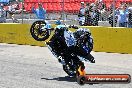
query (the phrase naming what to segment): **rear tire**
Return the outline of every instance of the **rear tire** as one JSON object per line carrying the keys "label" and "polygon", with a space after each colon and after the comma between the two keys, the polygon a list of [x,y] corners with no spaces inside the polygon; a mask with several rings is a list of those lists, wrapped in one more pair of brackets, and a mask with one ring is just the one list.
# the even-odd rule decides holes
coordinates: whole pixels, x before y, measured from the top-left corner
{"label": "rear tire", "polygon": [[70,76],[76,77],[76,71],[71,69],[68,65],[63,65],[63,70]]}
{"label": "rear tire", "polygon": [[81,85],[84,85],[86,82],[86,78],[84,76],[80,76],[77,80],[77,83]]}
{"label": "rear tire", "polygon": [[80,66],[83,66],[85,70],[85,68],[84,63],[81,61],[77,61],[75,62],[77,63],[73,62],[73,60],[69,61],[73,64],[74,64],[73,68],[71,65],[67,64],[68,65],[63,65],[63,69],[69,76],[78,77],[79,76],[78,69]]}

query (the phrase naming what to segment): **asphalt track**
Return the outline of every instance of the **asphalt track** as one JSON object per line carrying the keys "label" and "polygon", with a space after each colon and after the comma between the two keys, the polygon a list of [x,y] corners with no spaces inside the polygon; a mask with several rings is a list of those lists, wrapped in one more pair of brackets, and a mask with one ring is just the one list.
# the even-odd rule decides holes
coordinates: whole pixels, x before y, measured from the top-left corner
{"label": "asphalt track", "polygon": [[[132,83],[126,84],[96,84],[92,85],[86,84],[84,86],[80,86],[74,79],[67,77],[67,75],[62,69],[62,68],[61,64],[57,62],[57,60],[51,53],[48,49],[47,47],[43,47],[33,46],[23,45],[7,44],[1,43],[0,46],[0,88],[132,88]],[[96,60],[96,63],[94,64],[88,63],[90,62],[85,63],[86,68],[86,72],[90,74],[94,73],[97,74],[109,74],[107,73],[116,74],[128,74],[132,75],[132,54],[124,54],[112,53],[96,52],[92,52],[92,53]]]}

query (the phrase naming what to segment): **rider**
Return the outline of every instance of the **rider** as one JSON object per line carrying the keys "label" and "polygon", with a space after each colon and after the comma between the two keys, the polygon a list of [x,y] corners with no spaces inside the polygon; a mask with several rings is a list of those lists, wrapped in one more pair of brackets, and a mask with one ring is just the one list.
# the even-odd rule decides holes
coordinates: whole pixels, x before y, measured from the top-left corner
{"label": "rider", "polygon": [[93,47],[93,38],[92,37],[89,29],[81,28],[79,28],[75,33],[74,31],[74,35],[77,41],[76,48],[77,54],[83,57],[87,60],[89,60],[91,63],[95,63],[94,57],[89,53],[92,51]]}
{"label": "rider", "polygon": [[[87,29],[81,28],[77,29],[77,31],[73,32],[75,33],[68,31],[68,27],[67,27],[64,25],[58,25],[56,28],[55,33],[51,39],[50,42],[47,43],[48,46],[49,44],[52,50],[58,59],[60,63],[61,61],[62,63],[62,58],[64,57],[61,57],[62,52],[65,52],[65,54],[67,58],[67,60],[68,58],[69,60],[68,55],[71,51],[71,53],[73,52],[78,54],[76,55],[83,56],[87,61],[88,59],[91,63],[95,63],[94,57],[89,53],[92,51],[93,47],[93,40],[91,36],[91,34]],[[71,27],[74,28],[79,28],[75,26],[69,26],[71,29]],[[60,44],[62,46],[57,46]]]}
{"label": "rider", "polygon": [[84,25],[85,19],[85,7],[84,2],[81,2],[81,7],[79,11],[78,18],[79,16],[79,24],[80,26]]}

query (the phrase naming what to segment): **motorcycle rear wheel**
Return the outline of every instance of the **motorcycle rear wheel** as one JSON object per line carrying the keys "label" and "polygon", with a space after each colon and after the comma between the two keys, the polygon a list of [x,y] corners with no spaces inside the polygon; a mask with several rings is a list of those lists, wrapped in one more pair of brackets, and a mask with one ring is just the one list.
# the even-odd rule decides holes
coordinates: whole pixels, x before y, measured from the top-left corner
{"label": "motorcycle rear wheel", "polygon": [[72,67],[71,69],[69,65],[63,65],[63,69],[69,76],[76,77],[76,70],[72,70]]}

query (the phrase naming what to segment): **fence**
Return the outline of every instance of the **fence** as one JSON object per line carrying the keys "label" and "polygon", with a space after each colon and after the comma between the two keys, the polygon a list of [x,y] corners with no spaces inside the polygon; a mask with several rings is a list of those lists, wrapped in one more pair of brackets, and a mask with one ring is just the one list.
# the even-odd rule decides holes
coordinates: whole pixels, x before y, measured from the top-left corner
{"label": "fence", "polygon": [[[131,22],[132,16],[131,17],[132,11],[132,1],[130,0],[10,0],[12,1],[6,0],[8,1],[10,1],[6,3],[4,1],[2,5],[1,6],[4,10],[6,14],[1,15],[0,13],[2,20],[1,18],[2,22],[5,22],[3,18],[6,18],[6,22],[12,22],[27,23],[31,23],[33,22],[32,20],[38,20],[38,18],[42,18],[37,16],[40,15],[45,14],[45,18],[41,17],[44,19],[49,20],[61,20],[64,24],[67,20],[72,22],[69,23],[77,24],[78,26],[79,22],[78,21],[79,17],[78,17],[80,10],[80,8],[85,8],[85,12],[84,17],[85,17],[85,21],[84,25],[93,26],[117,26],[126,27],[131,26]],[[40,4],[42,5],[42,9],[43,7],[46,11],[46,15],[42,10],[42,13],[38,14],[34,12],[36,11],[33,12],[33,8],[35,10],[39,8]],[[123,18],[121,18],[122,12],[123,11],[124,11],[123,16]],[[1,10],[0,11],[1,13],[5,13]],[[122,21],[122,25],[121,23]],[[31,19],[31,22],[30,21]]]}

